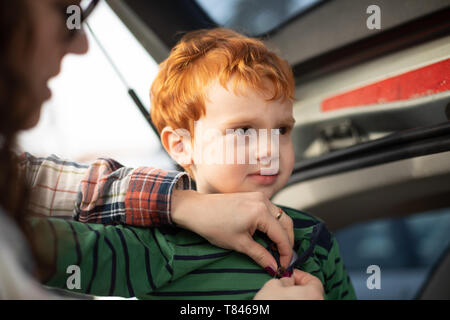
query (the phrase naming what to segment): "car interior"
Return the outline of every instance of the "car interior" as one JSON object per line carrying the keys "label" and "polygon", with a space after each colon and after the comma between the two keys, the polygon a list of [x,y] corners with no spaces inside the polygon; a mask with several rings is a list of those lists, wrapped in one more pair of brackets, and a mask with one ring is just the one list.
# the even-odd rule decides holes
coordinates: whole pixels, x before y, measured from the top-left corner
{"label": "car interior", "polygon": [[[166,1],[127,0],[106,0],[108,4],[141,44],[158,63],[166,58],[170,50],[185,32],[202,28],[225,26],[261,39],[290,63],[296,80],[296,99],[294,103],[295,126],[293,136],[296,164],[288,184],[272,198],[272,202],[307,212],[323,220],[336,237],[348,271],[359,299],[450,299],[450,154],[450,18],[450,2],[446,0],[373,1],[365,0],[284,0],[244,1],[178,0]],[[382,290],[368,289],[366,268],[371,265],[380,265]],[[381,9],[381,29],[369,29],[366,23],[370,14],[365,10],[374,3]],[[151,125],[146,109],[131,92],[132,96]]]}

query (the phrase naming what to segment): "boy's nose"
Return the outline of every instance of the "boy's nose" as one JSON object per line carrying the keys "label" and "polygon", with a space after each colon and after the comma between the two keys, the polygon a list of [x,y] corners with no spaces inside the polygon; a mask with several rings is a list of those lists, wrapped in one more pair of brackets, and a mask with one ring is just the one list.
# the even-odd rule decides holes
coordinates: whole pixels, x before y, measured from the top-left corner
{"label": "boy's nose", "polygon": [[270,164],[270,162],[279,159],[279,135],[271,132],[270,134],[260,135],[258,141],[258,147],[255,154],[256,159],[263,164]]}
{"label": "boy's nose", "polygon": [[264,156],[262,157],[257,157],[257,160],[263,165],[269,165],[271,163],[272,159],[272,157],[268,156]]}

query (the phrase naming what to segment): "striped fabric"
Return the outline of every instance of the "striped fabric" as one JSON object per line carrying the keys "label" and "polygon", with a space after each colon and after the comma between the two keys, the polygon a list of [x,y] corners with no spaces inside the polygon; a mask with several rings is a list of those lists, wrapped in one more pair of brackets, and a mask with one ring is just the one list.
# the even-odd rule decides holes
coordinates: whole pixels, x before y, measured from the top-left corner
{"label": "striped fabric", "polygon": [[[69,265],[79,265],[81,273],[81,288],[72,291],[104,296],[109,295],[147,299],[251,299],[271,276],[245,255],[213,246],[197,235],[186,230],[170,227],[149,229],[126,226],[109,226],[84,224],[60,219],[43,219],[37,218],[32,221],[34,228],[42,237],[38,246],[44,250],[57,266],[55,274],[46,285],[66,289],[69,275],[66,271]],[[295,244],[294,248],[299,256],[296,267],[317,276],[322,282],[325,289],[326,299],[356,299],[355,293],[340,256],[337,242],[322,223],[315,218],[295,210],[282,207],[285,212],[293,218],[294,224]],[[264,235],[259,233],[254,236],[256,241],[269,248],[271,243]]]}
{"label": "striped fabric", "polygon": [[25,152],[20,158],[20,167],[31,190],[30,211],[40,215],[55,217],[69,217],[82,222],[110,224],[108,223],[125,223],[136,226],[158,226],[171,223],[170,216],[170,199],[174,187],[178,189],[190,189],[190,179],[186,173],[143,167],[135,169],[124,167],[112,159],[99,159],[90,165],[80,164],[61,159],[54,155],[46,158],[37,158]]}

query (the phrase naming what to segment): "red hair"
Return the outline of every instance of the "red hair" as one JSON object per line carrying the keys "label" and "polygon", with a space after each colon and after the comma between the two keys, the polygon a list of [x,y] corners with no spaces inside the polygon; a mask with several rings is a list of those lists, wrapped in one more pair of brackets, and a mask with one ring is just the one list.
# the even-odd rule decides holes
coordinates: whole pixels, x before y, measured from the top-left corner
{"label": "red hair", "polygon": [[171,51],[170,55],[160,66],[160,70],[151,87],[151,118],[160,134],[164,126],[170,126],[174,129],[182,128],[188,130],[193,138],[194,124],[205,112],[206,87],[213,81],[218,80],[224,88],[232,77],[234,81],[234,92],[242,84],[249,86],[253,89],[267,91],[266,85],[268,79],[272,85],[273,95],[267,100],[288,99],[293,99],[295,86],[292,71],[287,62],[268,49],[261,41],[247,37],[231,30],[223,28],[207,29],[187,33]]}

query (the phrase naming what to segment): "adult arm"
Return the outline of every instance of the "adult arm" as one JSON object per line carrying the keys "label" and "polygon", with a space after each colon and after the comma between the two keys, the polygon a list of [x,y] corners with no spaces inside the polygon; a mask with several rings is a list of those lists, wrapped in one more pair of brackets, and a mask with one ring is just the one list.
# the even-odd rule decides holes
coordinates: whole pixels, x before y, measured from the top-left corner
{"label": "adult arm", "polygon": [[128,227],[123,225],[113,226],[107,226],[100,224],[86,224],[70,220],[51,218],[31,218],[30,223],[34,236],[35,248],[46,266],[46,271],[50,270],[45,279],[40,279],[44,284],[56,288],[65,289],[75,293],[81,293],[102,296],[112,296],[131,297],[144,295],[167,283],[171,279],[171,275],[166,269],[166,262],[163,254],[159,251],[157,242],[153,238],[153,232],[149,229]]}
{"label": "adult arm", "polygon": [[31,191],[31,198],[29,204],[30,211],[44,216],[71,217],[80,222],[99,223],[105,224],[120,223],[138,226],[158,226],[171,223],[171,197],[175,189],[190,189],[190,181],[187,174],[175,171],[168,171],[150,167],[128,168],[111,159],[99,159],[89,165],[69,161],[53,156],[42,158],[37,158],[25,152],[21,157],[20,166],[22,172]]}

